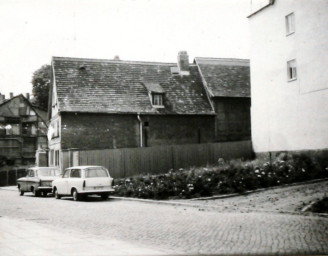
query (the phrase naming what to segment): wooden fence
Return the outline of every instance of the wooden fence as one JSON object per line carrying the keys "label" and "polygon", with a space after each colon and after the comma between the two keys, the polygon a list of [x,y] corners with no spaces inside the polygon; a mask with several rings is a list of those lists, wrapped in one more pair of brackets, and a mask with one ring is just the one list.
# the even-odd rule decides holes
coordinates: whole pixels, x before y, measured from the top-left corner
{"label": "wooden fence", "polygon": [[0,170],[0,186],[10,186],[18,184],[17,183],[16,180],[27,175],[27,168],[29,167],[13,167],[9,169],[9,167],[8,167],[4,169],[6,170]]}
{"label": "wooden fence", "polygon": [[107,149],[103,150],[73,151],[63,152],[62,158],[63,162],[63,168],[69,167],[75,165],[102,165],[109,169],[111,174],[114,178],[127,177],[139,174],[146,173],[154,174],[161,173],[165,173],[171,169],[187,168],[193,166],[202,166],[208,164],[213,164],[217,163],[218,159],[222,158],[226,160],[241,158],[248,159],[252,157],[252,148],[251,141],[240,141],[236,142],[213,143],[203,144],[197,144],[162,146],[139,148]]}

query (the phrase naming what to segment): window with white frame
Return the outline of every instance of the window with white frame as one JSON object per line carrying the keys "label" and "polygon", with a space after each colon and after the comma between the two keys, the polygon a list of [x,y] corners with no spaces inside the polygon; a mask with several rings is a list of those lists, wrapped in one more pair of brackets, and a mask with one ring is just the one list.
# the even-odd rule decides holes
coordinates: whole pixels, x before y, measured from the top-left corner
{"label": "window with white frame", "polygon": [[52,125],[54,130],[53,135],[52,139],[53,138],[59,137],[59,131],[60,127],[59,124],[59,120],[56,120]]}
{"label": "window with white frame", "polygon": [[49,153],[49,166],[54,166],[54,150],[50,150]]}
{"label": "window with white frame", "polygon": [[152,104],[155,106],[163,106],[163,101],[162,94],[154,93],[153,94],[153,100]]}
{"label": "window with white frame", "polygon": [[292,13],[290,14],[285,17],[286,29],[286,35],[289,35],[295,32],[295,17],[294,13]]}
{"label": "window with white frame", "polygon": [[294,59],[287,62],[287,77],[289,81],[297,79],[297,71],[296,60]]}
{"label": "window with white frame", "polygon": [[55,160],[54,158],[55,162],[55,166],[59,166],[59,150],[55,150]]}

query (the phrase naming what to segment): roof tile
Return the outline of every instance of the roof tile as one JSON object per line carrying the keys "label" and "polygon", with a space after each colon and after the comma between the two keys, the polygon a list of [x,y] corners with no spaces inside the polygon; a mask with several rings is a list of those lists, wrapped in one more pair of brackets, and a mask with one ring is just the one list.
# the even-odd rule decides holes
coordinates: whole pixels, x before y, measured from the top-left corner
{"label": "roof tile", "polygon": [[[197,66],[190,65],[190,76],[172,76],[170,67],[175,66],[177,64],[163,63],[154,63],[123,61],[84,59],[72,58],[53,57],[54,76],[56,81],[57,92],[59,107],[60,111],[85,112],[98,113],[133,113],[156,114],[215,114],[208,101]],[[161,109],[153,108],[145,84],[150,85],[158,85],[165,93],[163,103],[165,108]]]}
{"label": "roof tile", "polygon": [[211,95],[215,97],[250,97],[250,67],[249,60],[241,59],[231,59],[209,58],[200,58],[195,58],[195,62],[198,66],[204,81]]}

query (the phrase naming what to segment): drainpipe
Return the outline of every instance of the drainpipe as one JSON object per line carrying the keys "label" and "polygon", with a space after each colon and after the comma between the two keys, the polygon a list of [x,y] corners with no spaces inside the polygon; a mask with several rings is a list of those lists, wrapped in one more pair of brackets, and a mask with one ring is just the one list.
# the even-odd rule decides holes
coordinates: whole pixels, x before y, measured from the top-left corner
{"label": "drainpipe", "polygon": [[140,147],[143,147],[143,138],[142,125],[142,121],[140,117],[140,115],[138,112],[137,116],[139,123],[140,140]]}

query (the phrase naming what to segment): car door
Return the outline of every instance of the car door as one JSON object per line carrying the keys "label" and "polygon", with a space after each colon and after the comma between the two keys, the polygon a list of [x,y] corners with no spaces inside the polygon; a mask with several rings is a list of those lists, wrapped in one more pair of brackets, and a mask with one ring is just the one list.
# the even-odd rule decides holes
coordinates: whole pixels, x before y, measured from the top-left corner
{"label": "car door", "polygon": [[34,182],[35,175],[35,171],[33,169],[29,169],[26,177],[25,177],[23,182],[22,183],[24,192],[25,191],[30,191],[31,189],[31,187]]}
{"label": "car door", "polygon": [[22,191],[26,191],[27,189],[27,182],[29,175],[29,170],[30,172],[29,168],[27,171],[27,175],[24,177],[20,178],[18,182],[20,185]]}
{"label": "car door", "polygon": [[57,185],[58,193],[62,195],[66,195],[71,193],[68,192],[68,182],[70,173],[70,169],[66,169],[61,179],[59,180],[58,181]]}
{"label": "car door", "polygon": [[70,192],[72,187],[76,188],[78,191],[81,190],[82,184],[81,173],[81,169],[77,168],[75,169],[71,169],[69,183],[68,181],[69,186],[68,188]]}

